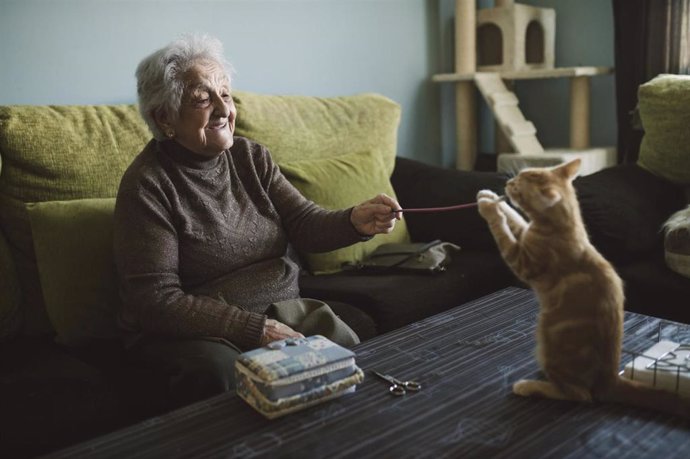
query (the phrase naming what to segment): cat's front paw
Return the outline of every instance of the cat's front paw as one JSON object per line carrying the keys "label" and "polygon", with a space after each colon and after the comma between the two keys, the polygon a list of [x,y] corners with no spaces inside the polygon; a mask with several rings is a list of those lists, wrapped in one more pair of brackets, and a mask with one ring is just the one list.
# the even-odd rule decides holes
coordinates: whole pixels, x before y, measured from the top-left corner
{"label": "cat's front paw", "polygon": [[496,217],[499,214],[498,201],[499,198],[497,194],[490,190],[480,190],[477,195],[478,209],[480,215],[486,220]]}
{"label": "cat's front paw", "polygon": [[499,197],[496,193],[491,190],[485,189],[481,190],[477,193],[477,201],[479,201],[483,199],[486,199],[490,201],[495,201],[499,199]]}

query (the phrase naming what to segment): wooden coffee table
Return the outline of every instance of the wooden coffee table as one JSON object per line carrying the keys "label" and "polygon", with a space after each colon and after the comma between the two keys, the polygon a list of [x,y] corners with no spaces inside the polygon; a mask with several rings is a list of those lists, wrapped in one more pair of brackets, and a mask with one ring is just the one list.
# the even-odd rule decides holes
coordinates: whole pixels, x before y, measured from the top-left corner
{"label": "wooden coffee table", "polygon": [[[515,288],[506,289],[357,345],[357,363],[368,375],[355,393],[273,421],[265,419],[234,394],[226,393],[55,453],[49,457],[137,458],[142,457],[224,457],[358,458],[519,457],[625,457],[686,458],[690,453],[690,422],[618,405],[593,405],[515,397],[511,392],[512,383],[521,378],[539,376],[534,356],[534,331],[538,305],[531,291]],[[660,338],[690,342],[689,326],[626,312],[624,349],[641,353]],[[423,383],[422,391],[398,397],[389,394],[387,385],[370,373],[373,369]]]}

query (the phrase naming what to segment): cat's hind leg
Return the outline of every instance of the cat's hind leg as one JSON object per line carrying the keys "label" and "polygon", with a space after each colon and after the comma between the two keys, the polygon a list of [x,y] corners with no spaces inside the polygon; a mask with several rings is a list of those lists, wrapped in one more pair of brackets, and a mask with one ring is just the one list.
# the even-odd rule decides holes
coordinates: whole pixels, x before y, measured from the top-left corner
{"label": "cat's hind leg", "polygon": [[534,396],[539,397],[543,397],[558,400],[583,401],[593,401],[589,391],[581,387],[569,385],[563,388],[549,381],[531,380],[519,380],[513,384],[513,392],[517,395],[528,397]]}

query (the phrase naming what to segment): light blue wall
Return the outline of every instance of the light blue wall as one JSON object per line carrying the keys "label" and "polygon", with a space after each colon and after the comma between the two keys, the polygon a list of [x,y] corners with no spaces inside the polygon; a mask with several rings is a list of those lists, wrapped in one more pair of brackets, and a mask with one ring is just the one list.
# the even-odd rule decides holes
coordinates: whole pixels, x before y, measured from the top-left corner
{"label": "light blue wall", "polygon": [[[523,3],[541,7],[553,8],[556,12],[556,67],[585,66],[603,66],[614,67],[614,36],[612,2],[608,0],[522,0]],[[537,127],[540,140],[548,147],[568,146],[569,116],[569,90],[568,81],[563,79],[550,80],[522,82],[518,85],[519,96],[522,106],[530,119]],[[613,74],[591,78],[591,144],[595,146],[616,146],[615,78]]]}
{"label": "light blue wall", "polygon": [[87,104],[133,102],[135,97],[134,69],[141,58],[186,31],[202,31],[218,37],[224,42],[227,55],[236,69],[235,88],[266,93],[330,96],[374,91],[386,95],[402,105],[403,113],[399,134],[399,155],[434,161],[439,153],[438,101],[428,77],[433,70],[429,48],[435,37],[430,27],[437,19],[433,0],[157,0],[0,0],[0,104]]}
{"label": "light blue wall", "polygon": [[[134,69],[141,58],[184,32],[203,31],[223,40],[227,55],[236,68],[235,88],[265,93],[328,96],[376,91],[402,104],[403,114],[399,134],[399,155],[448,166],[454,163],[452,91],[447,87],[429,82],[432,74],[451,70],[453,0],[0,0],[0,104],[77,104],[126,103],[135,101]],[[564,66],[576,63],[608,65],[612,64],[612,35],[609,0],[551,0],[537,3],[555,7],[559,16],[558,62]],[[614,133],[613,91],[598,100],[605,106],[595,105],[601,133],[593,133],[593,141]],[[559,128],[567,129],[567,117],[562,126],[548,115],[543,120],[536,114],[531,118],[548,138],[559,138]],[[524,88],[536,102],[524,101],[525,111],[552,112],[542,108],[541,89]],[[563,103],[555,97],[546,103],[558,106]]]}

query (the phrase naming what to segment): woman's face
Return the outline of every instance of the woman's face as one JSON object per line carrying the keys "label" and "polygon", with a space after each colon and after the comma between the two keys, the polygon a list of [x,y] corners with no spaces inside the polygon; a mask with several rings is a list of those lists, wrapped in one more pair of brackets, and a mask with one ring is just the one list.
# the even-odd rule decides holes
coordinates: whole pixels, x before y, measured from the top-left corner
{"label": "woman's face", "polygon": [[174,131],[174,139],[183,146],[200,155],[211,157],[216,156],[233,145],[233,135],[235,127],[236,110],[230,93],[230,83],[222,66],[214,61],[200,61],[195,64],[184,74],[185,88],[180,109],[177,120],[169,124]]}

